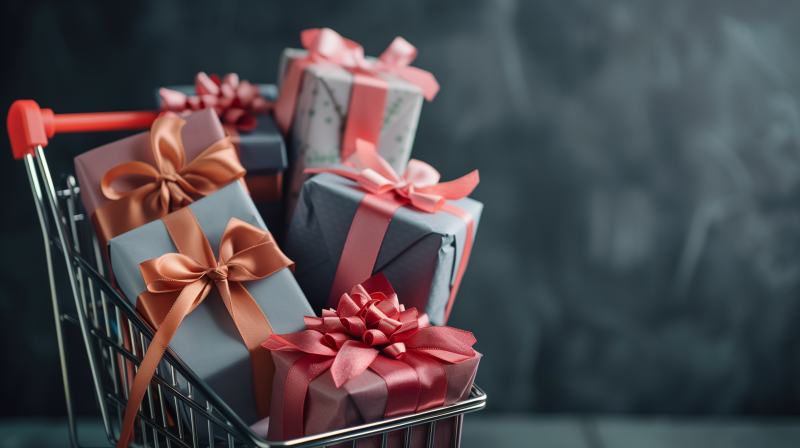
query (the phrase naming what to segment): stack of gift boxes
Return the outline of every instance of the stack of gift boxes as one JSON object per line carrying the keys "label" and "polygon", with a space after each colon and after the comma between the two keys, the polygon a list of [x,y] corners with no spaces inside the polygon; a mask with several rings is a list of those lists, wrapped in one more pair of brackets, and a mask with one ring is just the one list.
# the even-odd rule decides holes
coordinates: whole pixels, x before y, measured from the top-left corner
{"label": "stack of gift boxes", "polygon": [[[378,59],[364,56],[362,47],[326,28],[301,33],[303,50],[286,49],[279,64],[279,86],[251,84],[230,73],[222,78],[199,73],[193,85],[158,88],[155,96],[162,113],[149,131],[89,151],[74,159],[84,204],[111,267],[112,282],[156,332],[132,383],[119,445],[129,443],[135,412],[167,347],[260,435],[269,440],[288,440],[451,404],[468,397],[481,355],[474,350],[472,333],[444,326],[465,271],[483,206],[468,196],[478,183],[477,171],[444,183],[431,165],[409,158],[423,101],[434,98],[439,87],[433,75],[410,65],[417,49],[398,37]],[[454,445],[454,419],[439,422],[435,446]],[[427,444],[427,434],[412,432],[413,446]],[[402,433],[390,435],[389,445],[401,444]]]}

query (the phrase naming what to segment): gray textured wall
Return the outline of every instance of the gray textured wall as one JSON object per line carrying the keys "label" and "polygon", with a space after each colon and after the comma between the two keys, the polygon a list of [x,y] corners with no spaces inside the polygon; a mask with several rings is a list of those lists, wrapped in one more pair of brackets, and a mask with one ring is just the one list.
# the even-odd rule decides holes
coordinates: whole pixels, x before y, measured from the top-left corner
{"label": "gray textured wall", "polygon": [[[273,82],[280,49],[299,45],[299,30],[326,25],[363,44],[369,54],[377,54],[398,34],[421,49],[417,65],[433,72],[443,86],[438,98],[424,108],[413,155],[436,166],[447,180],[479,167],[483,181],[473,196],[487,205],[468,272],[450,323],[474,332],[485,355],[477,381],[490,393],[490,408],[497,411],[676,413],[797,413],[800,408],[800,353],[797,347],[800,215],[796,207],[800,177],[800,128],[797,49],[800,3],[785,1],[517,1],[294,2],[290,4],[232,1],[225,3],[151,0],[143,2],[5,2],[0,15],[0,58],[3,62],[0,102],[5,108],[17,98],[32,98],[60,113],[151,108],[152,87],[186,82],[198,71],[235,72],[254,82]],[[42,278],[43,250],[21,163],[12,161],[4,140],[0,182],[6,203],[0,227],[0,357],[0,394],[0,415],[63,413],[52,319]],[[61,136],[50,152],[55,169],[69,170],[73,156],[121,134]]]}

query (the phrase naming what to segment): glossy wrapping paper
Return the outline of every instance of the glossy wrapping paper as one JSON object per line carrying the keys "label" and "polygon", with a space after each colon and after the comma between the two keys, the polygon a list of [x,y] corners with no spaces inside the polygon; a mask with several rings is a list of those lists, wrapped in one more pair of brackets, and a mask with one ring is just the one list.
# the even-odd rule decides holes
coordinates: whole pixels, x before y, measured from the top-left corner
{"label": "glossy wrapping paper", "polygon": [[[256,422],[258,418],[254,396],[253,376],[250,355],[216,288],[212,288],[208,297],[183,320],[169,345],[170,349],[248,424]],[[157,220],[115,238],[109,242],[111,265],[120,289],[126,298],[136,305],[137,296],[147,289],[138,263],[178,251],[162,220]],[[276,333],[291,332],[303,329],[303,315],[314,315],[289,268],[285,268],[262,279],[242,283],[264,313]],[[189,205],[216,256],[221,238],[231,218],[236,218],[260,229],[268,230],[249,196],[240,183],[235,183]],[[143,315],[151,324],[160,317]]]}

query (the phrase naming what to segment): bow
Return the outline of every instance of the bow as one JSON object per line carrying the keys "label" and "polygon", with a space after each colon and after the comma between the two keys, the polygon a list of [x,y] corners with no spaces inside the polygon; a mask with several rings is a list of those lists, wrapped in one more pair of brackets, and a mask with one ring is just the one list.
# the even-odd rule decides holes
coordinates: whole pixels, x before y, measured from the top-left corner
{"label": "bow", "polygon": [[478,169],[453,181],[439,183],[440,175],[438,171],[427,163],[414,159],[409,160],[406,172],[402,176],[398,175],[385,159],[380,156],[372,143],[359,139],[356,143],[356,157],[350,158],[349,163],[358,169],[358,173],[338,168],[328,168],[306,169],[306,173],[330,172],[354,180],[367,192],[378,195],[393,192],[400,198],[421,210],[430,213],[437,213],[445,204],[447,200],[457,200],[468,196],[479,183]]}
{"label": "bow", "polygon": [[[191,203],[196,199],[206,196],[231,183],[244,177],[246,171],[241,165],[237,154],[228,137],[216,142],[187,164],[181,134],[185,121],[178,117],[160,117],[152,124],[150,138],[156,166],[140,161],[131,161],[120,164],[106,172],[101,179],[101,192],[112,201],[98,208],[92,217],[95,221],[106,242],[114,237],[166,215]],[[147,176],[153,180],[131,191],[118,191],[111,186],[116,178],[128,175]]]}
{"label": "bow", "polygon": [[238,129],[244,131],[251,131],[256,128],[257,120],[254,115],[268,114],[273,105],[260,95],[258,87],[253,85],[246,80],[239,80],[238,74],[230,73],[221,78],[215,74],[209,75],[200,71],[195,78],[195,87],[196,95],[188,96],[181,92],[164,88],[159,89],[159,94],[162,99],[160,107],[162,111],[170,111],[182,114],[187,114],[208,107],[213,107],[224,124],[233,125]]}
{"label": "bow", "polygon": [[292,364],[285,390],[283,422],[283,438],[303,436],[302,410],[310,381],[329,369],[336,387],[340,387],[369,368],[382,377],[387,384],[388,394],[385,414],[387,418],[440,406],[444,403],[448,381],[441,363],[458,363],[474,357],[476,353],[472,348],[476,338],[469,332],[442,326],[428,326],[426,315],[413,308],[406,310],[400,303],[392,287],[382,274],[377,274],[341,296],[337,309],[324,310],[321,318],[305,317],[306,330],[286,335],[270,335],[263,345],[266,349],[282,351],[293,350],[309,354]]}
{"label": "bow", "polygon": [[392,74],[418,86],[427,100],[432,101],[439,89],[439,85],[434,76],[425,70],[410,66],[417,54],[416,48],[401,37],[397,37],[377,60],[366,58],[361,45],[340,35],[329,28],[303,30],[300,35],[303,46],[308,52],[306,57],[292,60],[282,83],[279,96],[275,106],[275,120],[282,132],[287,135],[292,123],[302,80],[302,74],[309,65],[316,64],[337,65],[353,73],[354,79],[347,114],[347,124],[342,137],[342,159],[348,158],[355,149],[354,145],[357,138],[377,143],[382,123],[388,82],[378,75],[385,74]]}
{"label": "bow", "polygon": [[207,297],[215,285],[251,356],[256,402],[261,419],[269,415],[271,379],[274,374],[274,364],[270,355],[260,344],[274,332],[269,322],[258,305],[241,283],[264,278],[286,267],[293,267],[293,263],[279,249],[270,233],[235,218],[230,220],[222,237],[217,260],[201,228],[189,207],[163,217],[163,222],[180,253],[170,253],[139,264],[147,289],[137,297],[137,305],[158,306],[153,302],[167,302],[172,304],[149,346],[132,385],[118,445],[119,448],[126,446],[130,437],[137,410],[161,358],[183,319]]}

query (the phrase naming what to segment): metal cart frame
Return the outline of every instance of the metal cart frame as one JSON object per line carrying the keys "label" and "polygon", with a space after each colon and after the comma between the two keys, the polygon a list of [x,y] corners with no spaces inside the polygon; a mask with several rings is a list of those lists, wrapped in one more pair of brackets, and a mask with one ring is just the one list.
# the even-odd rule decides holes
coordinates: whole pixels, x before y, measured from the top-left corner
{"label": "metal cart frame", "polygon": [[[99,244],[79,201],[80,189],[73,176],[62,177],[59,188],[55,188],[43,149],[56,133],[148,128],[156,116],[156,112],[124,112],[57,115],[28,99],[14,102],[9,112],[7,126],[15,158],[23,160],[28,176],[43,235],[50,287],[72,447],[80,448],[74,413],[63,328],[64,324],[79,327],[90,366],[95,397],[109,442],[116,444],[133,376],[153,336],[152,330],[140,319],[132,306],[108,282]],[[246,424],[201,380],[168,349],[139,408],[135,443],[143,446],[188,448],[249,446],[254,447],[318,447],[350,442],[356,447],[358,440],[372,437],[386,448],[389,432],[404,431],[406,448],[410,446],[412,431],[427,431],[428,448],[433,446],[436,421],[455,417],[455,446],[459,445],[463,414],[484,409],[488,396],[477,386],[473,386],[469,398],[455,404],[400,417],[286,441],[270,442],[260,437]],[[55,277],[56,258],[63,257],[70,288],[67,294],[59,294]]]}

